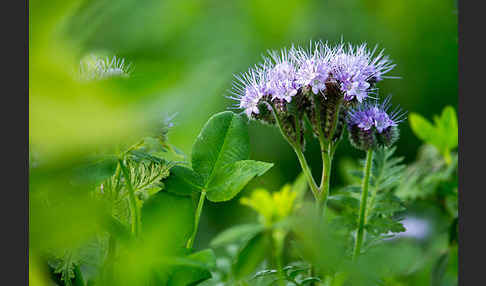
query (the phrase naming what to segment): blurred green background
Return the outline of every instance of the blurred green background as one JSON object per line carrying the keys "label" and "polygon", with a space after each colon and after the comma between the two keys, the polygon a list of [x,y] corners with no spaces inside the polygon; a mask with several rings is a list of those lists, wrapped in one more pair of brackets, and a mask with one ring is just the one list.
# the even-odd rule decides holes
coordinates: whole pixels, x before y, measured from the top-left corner
{"label": "blurred green background", "polygon": [[[49,1],[31,0],[30,5],[29,49],[30,131],[31,158],[43,166],[45,172],[62,169],[89,156],[106,152],[118,145],[135,143],[160,115],[176,113],[169,136],[170,142],[188,154],[200,129],[211,115],[229,108],[235,103],[227,98],[234,74],[242,72],[258,62],[267,49],[277,49],[294,44],[308,45],[309,40],[321,40],[336,43],[342,39],[346,42],[376,44],[387,53],[398,66],[389,74],[402,78],[385,80],[378,85],[381,96],[393,94],[393,102],[409,112],[417,112],[428,118],[438,113],[447,105],[457,106],[457,52],[458,46],[456,1],[448,0],[342,0],[336,1],[298,0],[249,0],[245,1],[199,0],[123,0]],[[276,163],[274,167],[264,176],[254,180],[238,197],[247,195],[257,186],[277,191],[284,183],[294,180],[300,169],[294,153],[275,128],[252,122],[250,128],[252,159]],[[72,76],[82,57],[91,53],[121,56],[135,66],[129,79],[116,79],[88,85],[76,82]],[[253,220],[256,215],[235,200],[217,205],[209,203],[203,212],[196,247],[206,246],[210,238],[230,225]],[[401,135],[397,153],[410,162],[415,159],[420,141],[412,134],[408,122],[401,124]],[[306,154],[313,170],[320,171],[320,156],[317,142],[308,135]],[[365,155],[352,149],[344,140],[337,152],[335,164],[346,158]],[[342,182],[339,169],[335,168],[332,185],[337,186]]]}

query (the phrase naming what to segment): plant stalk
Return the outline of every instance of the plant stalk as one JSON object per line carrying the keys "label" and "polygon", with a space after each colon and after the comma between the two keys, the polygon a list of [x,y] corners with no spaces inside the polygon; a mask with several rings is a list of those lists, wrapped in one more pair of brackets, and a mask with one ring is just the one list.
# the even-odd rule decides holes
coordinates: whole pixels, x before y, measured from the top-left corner
{"label": "plant stalk", "polygon": [[126,167],[124,164],[122,159],[119,159],[119,163],[123,174],[125,178],[128,190],[129,196],[129,201],[131,212],[131,229],[132,233],[136,236],[139,234],[141,226],[140,227],[141,222],[140,217],[140,211],[137,205],[135,194],[135,192],[132,185],[130,180],[130,176]]}
{"label": "plant stalk", "polygon": [[[318,200],[318,196],[320,191],[313,177],[310,169],[302,151],[302,149],[299,143],[294,142],[287,136],[283,130],[281,120],[277,114],[274,104],[270,104],[273,113],[278,127],[281,133],[286,140],[291,146],[294,150],[297,156],[302,169],[306,177],[307,181],[316,200]],[[300,135],[300,124],[296,121],[296,126]]]}
{"label": "plant stalk", "polygon": [[332,161],[333,157],[331,153],[331,145],[330,143],[326,150],[322,150],[322,156],[323,166],[321,183],[320,187],[319,202],[318,200],[319,208],[319,214],[322,218],[324,216],[330,189],[330,180]]}
{"label": "plant stalk", "polygon": [[186,248],[191,249],[193,246],[198,229],[200,218],[206,195],[206,191],[204,188],[201,193],[196,211],[194,225],[193,233],[192,234],[186,245]]}
{"label": "plant stalk", "polygon": [[283,270],[283,249],[285,237],[285,233],[279,230],[275,230],[272,232],[272,236],[274,243],[275,261],[276,267],[279,272],[280,277],[279,278],[279,282],[278,282],[280,286],[284,286],[285,285],[285,281],[284,280],[285,274]]}
{"label": "plant stalk", "polygon": [[307,179],[309,185],[314,196],[317,202],[319,199],[319,195],[320,191],[319,188],[313,178],[310,168],[307,162],[301,149],[298,148],[293,146],[295,152],[297,156],[302,169]]}
{"label": "plant stalk", "polygon": [[371,171],[373,152],[372,148],[367,151],[365,166],[364,169],[364,175],[362,183],[362,193],[360,205],[360,209],[358,223],[358,228],[355,243],[353,255],[352,259],[355,260],[360,253],[363,241],[365,230],[364,228],[365,224],[365,218],[367,206],[368,190]]}

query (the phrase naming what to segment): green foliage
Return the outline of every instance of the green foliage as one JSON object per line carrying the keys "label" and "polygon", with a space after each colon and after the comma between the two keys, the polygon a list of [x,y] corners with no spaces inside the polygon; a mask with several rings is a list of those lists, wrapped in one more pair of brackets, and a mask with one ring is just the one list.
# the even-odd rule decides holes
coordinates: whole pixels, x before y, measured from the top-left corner
{"label": "green foliage", "polygon": [[310,266],[302,263],[294,263],[283,267],[281,272],[275,269],[269,269],[258,271],[252,278],[252,280],[262,280],[260,285],[279,285],[278,282],[281,281],[287,281],[291,283],[298,286],[307,285],[312,285],[312,283],[316,283],[322,281],[318,277],[314,277],[306,275],[310,269]]}
{"label": "green foliage", "polygon": [[236,279],[239,280],[244,278],[251,274],[258,265],[264,260],[268,253],[270,246],[270,238],[268,233],[257,233],[254,237],[247,241],[245,245],[240,249],[238,253],[235,261],[232,267],[232,271]]}
{"label": "green foliage", "polygon": [[417,160],[406,168],[404,179],[401,182],[397,190],[397,195],[403,199],[409,201],[420,199],[434,199],[437,197],[444,197],[450,200],[451,203],[455,201],[455,205],[450,206],[452,213],[457,213],[457,190],[458,186],[457,175],[457,167],[458,157],[456,152],[451,155],[451,164],[446,163],[442,155],[438,153],[437,149],[429,145],[424,145],[419,150],[418,156]]}
{"label": "green foliage", "polygon": [[230,200],[240,192],[248,182],[256,176],[261,176],[274,165],[270,163],[248,160],[249,154],[249,141],[246,121],[241,116],[231,112],[227,111],[212,116],[202,129],[193,146],[192,153],[192,169],[185,167],[177,167],[172,175],[166,181],[168,191],[183,195],[199,192],[205,190],[207,194],[207,199],[214,202],[220,202]]}
{"label": "green foliage", "polygon": [[253,237],[264,229],[263,225],[259,224],[244,224],[242,225],[237,225],[227,229],[220,233],[215,237],[211,241],[210,245],[213,247],[218,247],[237,242],[241,240],[246,240],[249,238]]}
{"label": "green foliage", "polygon": [[211,180],[213,176],[225,166],[234,162],[247,159],[249,155],[249,138],[247,130],[247,123],[241,116],[229,111],[226,111],[212,116],[202,129],[193,146],[192,157],[192,167],[203,178],[205,185]]}
{"label": "green foliage", "polygon": [[216,266],[216,258],[214,253],[211,249],[207,249],[192,254],[186,257],[182,264],[175,267],[167,285],[175,286],[196,285],[212,277],[210,271],[212,269]]}
{"label": "green foliage", "polygon": [[72,281],[75,277],[75,272],[74,270],[75,266],[75,262],[74,262],[72,257],[72,253],[68,251],[66,251],[66,252],[62,257],[55,259],[50,262],[50,266],[53,267],[53,272],[59,274],[61,274],[61,279],[64,283],[67,286],[71,286],[72,284],[73,286]]}
{"label": "green foliage", "polygon": [[436,147],[444,157],[447,163],[451,164],[450,153],[458,144],[458,126],[456,113],[453,107],[448,106],[443,109],[441,116],[434,116],[434,125],[429,121],[420,115],[415,113],[410,114],[409,121],[410,119],[410,125],[415,134],[423,141]]}
{"label": "green foliage", "polygon": [[[368,198],[367,199],[367,210],[365,214],[365,226],[367,237],[365,241],[365,248],[373,245],[384,238],[389,238],[391,234],[406,231],[400,221],[400,213],[405,210],[404,206],[400,199],[395,195],[395,191],[403,178],[405,169],[405,165],[401,164],[404,158],[392,156],[397,148],[393,147],[391,148],[379,148],[375,151],[373,156]],[[334,195],[330,196],[330,205],[342,215],[337,217],[332,224],[340,227],[344,227],[350,231],[356,229],[361,191],[361,187],[360,182],[363,175],[361,170],[349,170],[353,184],[347,186],[343,188]]]}

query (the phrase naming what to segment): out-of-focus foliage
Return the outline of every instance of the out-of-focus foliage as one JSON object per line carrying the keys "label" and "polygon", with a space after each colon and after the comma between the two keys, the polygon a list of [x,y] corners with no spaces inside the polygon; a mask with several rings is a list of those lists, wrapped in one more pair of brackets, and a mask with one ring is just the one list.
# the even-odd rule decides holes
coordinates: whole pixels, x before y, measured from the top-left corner
{"label": "out-of-focus foliage", "polygon": [[458,145],[458,130],[457,117],[454,108],[447,106],[443,111],[440,117],[435,115],[434,120],[434,124],[431,123],[426,119],[419,115],[414,113],[410,114],[410,124],[415,134],[423,141],[436,147],[444,157],[447,163],[451,164],[450,152]]}

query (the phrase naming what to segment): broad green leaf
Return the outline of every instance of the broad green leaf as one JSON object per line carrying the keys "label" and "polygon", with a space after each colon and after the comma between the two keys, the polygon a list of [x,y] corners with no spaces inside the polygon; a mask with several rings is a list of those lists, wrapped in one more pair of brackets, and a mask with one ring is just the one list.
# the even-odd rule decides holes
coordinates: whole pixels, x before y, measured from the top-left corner
{"label": "broad green leaf", "polygon": [[213,250],[211,249],[206,249],[194,253],[188,256],[190,259],[203,263],[206,267],[210,269],[216,267],[216,257]]}
{"label": "broad green leaf", "polygon": [[178,286],[195,285],[212,277],[211,276],[210,270],[216,266],[216,258],[214,253],[211,249],[207,249],[192,254],[186,257],[182,262],[188,262],[176,267],[168,282],[168,285],[173,286]]}
{"label": "broad green leaf", "polygon": [[213,179],[207,184],[207,199],[214,202],[226,201],[231,199],[239,193],[248,182],[256,176],[260,176],[273,166],[273,164],[264,162],[249,160],[242,160],[226,165],[224,169],[220,169],[215,175]]}
{"label": "broad green leaf", "polygon": [[210,245],[213,247],[217,247],[238,241],[243,239],[246,237],[252,237],[259,232],[263,230],[263,226],[260,224],[244,224],[242,225],[238,225],[225,230],[219,234],[211,241]]}
{"label": "broad green leaf", "polygon": [[248,241],[244,246],[238,253],[235,261],[233,265],[233,272],[236,278],[241,279],[247,276],[253,272],[260,264],[265,258],[269,248],[271,245],[268,235],[264,233],[259,233]]}
{"label": "broad green leaf", "polygon": [[170,174],[168,178],[164,182],[166,191],[176,194],[183,195],[189,195],[192,193],[201,191],[202,185],[202,180],[199,175],[189,168],[182,166],[175,166],[170,169]]}
{"label": "broad green leaf", "polygon": [[431,142],[436,134],[436,132],[434,126],[426,119],[420,115],[415,113],[411,113],[409,116],[410,124],[413,131],[416,135],[417,137],[426,142]]}
{"label": "broad green leaf", "polygon": [[118,162],[116,157],[109,157],[99,161],[90,163],[82,165],[74,169],[71,181],[73,184],[80,185],[98,185],[108,178],[112,176],[115,172],[116,167]]}
{"label": "broad green leaf", "polygon": [[200,175],[206,185],[216,173],[221,169],[225,169],[226,165],[235,163],[237,161],[248,159],[249,155],[249,138],[247,130],[247,122],[241,116],[229,111],[216,114],[209,119],[198,136],[193,146],[192,153],[192,169]]}
{"label": "broad green leaf", "polygon": [[[165,192],[160,192],[147,200],[144,204],[142,210],[142,228],[143,234],[146,240],[148,235],[152,239],[157,239],[159,243],[165,241],[164,245],[158,245],[161,254],[168,255],[177,247],[184,247],[194,228],[194,210],[191,197],[187,196],[180,196]],[[153,251],[157,254],[157,248]],[[168,229],[172,232],[167,233]],[[164,253],[163,251],[169,252]]]}
{"label": "broad green leaf", "polygon": [[441,129],[443,133],[443,137],[446,143],[447,149],[451,149],[455,148],[458,144],[458,127],[457,116],[455,111],[453,107],[448,106],[444,108],[441,116],[440,125]]}

